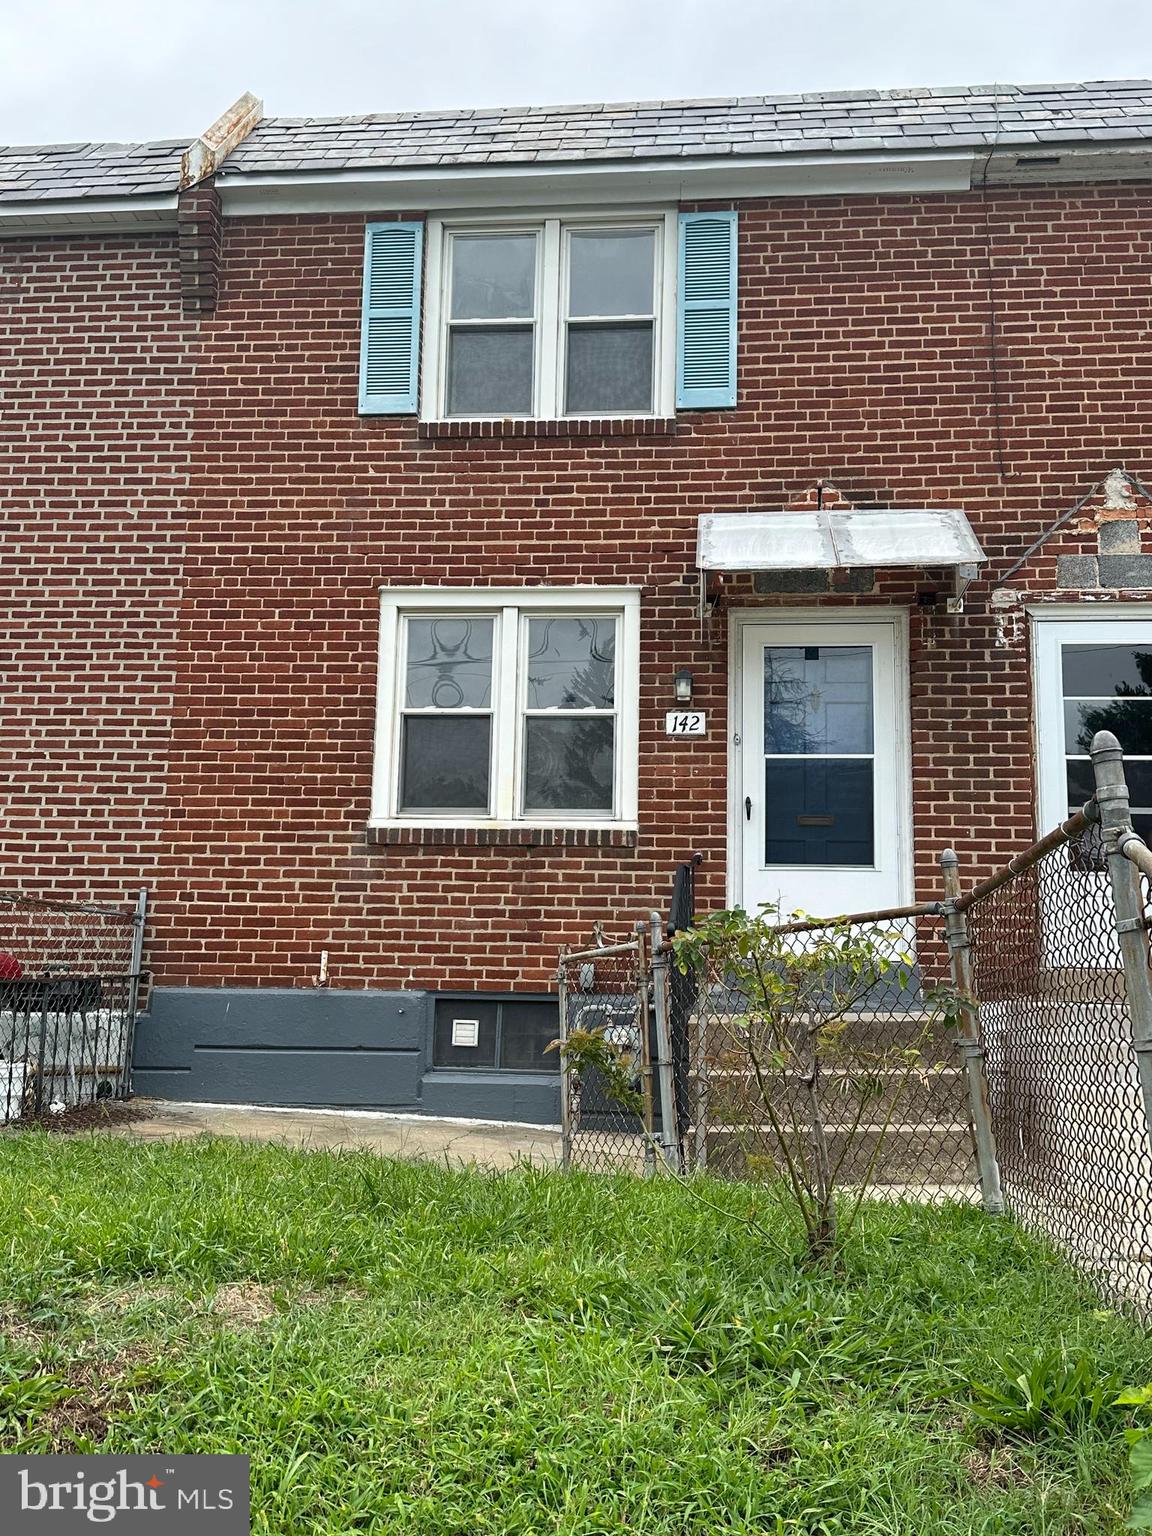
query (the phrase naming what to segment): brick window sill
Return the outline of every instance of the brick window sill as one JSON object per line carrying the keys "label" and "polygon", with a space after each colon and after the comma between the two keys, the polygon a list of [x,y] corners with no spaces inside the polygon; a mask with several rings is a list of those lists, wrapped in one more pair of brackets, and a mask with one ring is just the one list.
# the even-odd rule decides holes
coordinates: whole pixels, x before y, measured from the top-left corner
{"label": "brick window sill", "polygon": [[396,847],[449,846],[484,847],[571,848],[589,849],[593,848],[634,849],[638,846],[638,831],[632,828],[550,827],[527,826],[517,827],[481,827],[388,825],[367,828],[367,842],[373,846]]}
{"label": "brick window sill", "polygon": [[527,419],[420,421],[417,428],[419,438],[430,440],[554,438],[558,439],[620,437],[671,437],[677,433],[676,417],[643,417],[627,418],[611,418],[545,420]]}

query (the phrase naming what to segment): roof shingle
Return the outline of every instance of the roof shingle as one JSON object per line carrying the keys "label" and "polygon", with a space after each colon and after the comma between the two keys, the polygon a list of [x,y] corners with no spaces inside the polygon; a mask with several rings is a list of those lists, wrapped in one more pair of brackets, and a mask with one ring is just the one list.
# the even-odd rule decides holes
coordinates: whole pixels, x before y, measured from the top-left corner
{"label": "roof shingle", "polygon": [[[1152,141],[1152,80],[1041,85],[909,88],[568,106],[446,110],[341,117],[265,118],[228,158],[221,173],[228,178],[308,171],[566,161],[787,155],[808,152],[879,153],[952,148],[979,151],[996,147]],[[175,192],[184,143],[169,140],[136,144],[69,144],[0,148],[0,203]]]}

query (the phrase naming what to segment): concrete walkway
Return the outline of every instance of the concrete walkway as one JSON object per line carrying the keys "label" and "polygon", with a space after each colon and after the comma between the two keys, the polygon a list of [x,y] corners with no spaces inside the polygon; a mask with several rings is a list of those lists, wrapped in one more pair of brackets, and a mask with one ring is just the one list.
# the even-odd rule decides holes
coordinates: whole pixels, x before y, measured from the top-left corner
{"label": "concrete walkway", "polygon": [[142,1098],[136,1101],[143,1113],[139,1118],[106,1128],[104,1133],[142,1140],[183,1140],[207,1134],[256,1141],[273,1141],[308,1149],[364,1149],[382,1156],[476,1165],[500,1170],[526,1160],[538,1166],[558,1165],[561,1156],[560,1129],[469,1120],[442,1119],[377,1112],[312,1109],[274,1109],[245,1106],[176,1103]]}

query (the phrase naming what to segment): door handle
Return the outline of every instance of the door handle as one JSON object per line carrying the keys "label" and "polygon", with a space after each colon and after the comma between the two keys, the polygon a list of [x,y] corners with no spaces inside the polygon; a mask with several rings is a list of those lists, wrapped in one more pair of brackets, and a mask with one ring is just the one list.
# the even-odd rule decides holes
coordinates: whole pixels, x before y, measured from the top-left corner
{"label": "door handle", "polygon": [[752,817],[752,802],[750,797],[746,795],[744,804],[746,819],[750,821]]}

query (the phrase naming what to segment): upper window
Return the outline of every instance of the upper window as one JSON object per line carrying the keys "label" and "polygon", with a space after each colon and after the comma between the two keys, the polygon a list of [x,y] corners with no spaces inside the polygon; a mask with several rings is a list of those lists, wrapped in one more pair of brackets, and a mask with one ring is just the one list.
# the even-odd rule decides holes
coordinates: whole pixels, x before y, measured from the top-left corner
{"label": "upper window", "polygon": [[386,591],[383,610],[375,820],[619,824],[636,818],[636,709],[637,593],[568,589],[510,592],[459,590]]}
{"label": "upper window", "polygon": [[489,226],[433,223],[429,246],[429,308],[424,376],[424,416],[432,418],[631,416],[672,412],[674,381],[674,279],[670,216],[624,222],[547,219],[538,222]]}

